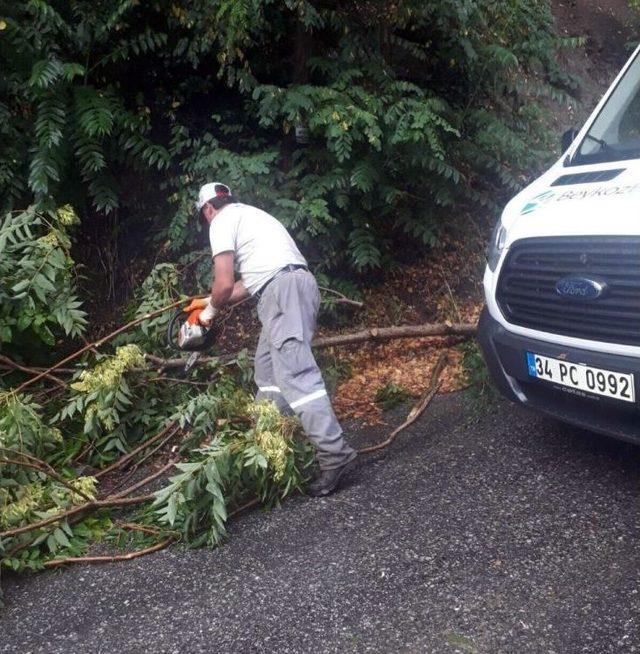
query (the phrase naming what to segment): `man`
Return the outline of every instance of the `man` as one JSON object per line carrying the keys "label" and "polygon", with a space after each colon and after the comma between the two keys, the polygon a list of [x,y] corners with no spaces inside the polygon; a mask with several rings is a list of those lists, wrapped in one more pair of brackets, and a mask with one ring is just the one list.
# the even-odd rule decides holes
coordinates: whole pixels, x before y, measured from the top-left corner
{"label": "man", "polygon": [[[236,202],[228,186],[213,181],[200,188],[197,210],[208,223],[213,262],[213,277],[211,295],[196,306],[204,307],[199,321],[206,326],[210,325],[219,309],[251,295],[258,299],[258,314],[262,327],[255,357],[255,381],[258,387],[256,399],[271,399],[281,411],[293,411],[299,418],[306,434],[316,447],[320,474],[307,490],[311,496],[324,496],[334,491],[350,462],[355,459],[356,453],[346,442],[329,400],[322,376],[311,350],[320,300],[318,286],[297,246],[282,224],[269,214],[257,208]],[[239,271],[240,281],[235,281],[235,268]]]}

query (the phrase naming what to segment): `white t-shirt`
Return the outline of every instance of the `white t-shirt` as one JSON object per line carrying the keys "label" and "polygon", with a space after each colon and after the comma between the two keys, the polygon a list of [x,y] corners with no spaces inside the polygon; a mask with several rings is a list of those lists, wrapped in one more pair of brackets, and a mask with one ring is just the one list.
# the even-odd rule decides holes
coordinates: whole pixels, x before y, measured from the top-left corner
{"label": "white t-shirt", "polygon": [[305,259],[301,254],[292,238],[282,224],[270,214],[255,207],[239,203],[234,203],[225,206],[210,224],[209,235],[213,258],[224,251],[233,251],[235,255],[235,264],[245,287],[252,296],[282,268],[290,264],[308,265]]}

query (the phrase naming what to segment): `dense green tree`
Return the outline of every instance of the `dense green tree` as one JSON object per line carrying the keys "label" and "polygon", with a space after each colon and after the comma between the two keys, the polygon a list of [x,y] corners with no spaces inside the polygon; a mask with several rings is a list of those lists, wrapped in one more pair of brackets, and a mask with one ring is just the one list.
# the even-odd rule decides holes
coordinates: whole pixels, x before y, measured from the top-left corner
{"label": "dense green tree", "polygon": [[197,185],[211,178],[226,180],[242,198],[273,210],[296,234],[310,254],[325,268],[362,270],[379,266],[394,242],[430,244],[455,202],[490,204],[521,183],[524,175],[546,155],[539,96],[559,95],[574,83],[556,66],[555,54],[563,42],[555,36],[546,0],[408,0],[347,2],[292,0],[103,0],[30,0],[7,3],[0,8],[0,123],[3,145],[0,155],[1,204],[6,209],[36,202],[48,209],[70,202],[81,214],[120,211],[118,220],[148,223],[148,231],[175,250],[194,237],[191,209]]}

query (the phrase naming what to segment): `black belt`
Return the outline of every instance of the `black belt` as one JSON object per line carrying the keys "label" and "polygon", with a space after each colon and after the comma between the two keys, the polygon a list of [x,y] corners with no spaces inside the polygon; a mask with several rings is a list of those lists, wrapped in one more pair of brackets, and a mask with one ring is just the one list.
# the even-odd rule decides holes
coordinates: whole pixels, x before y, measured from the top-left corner
{"label": "black belt", "polygon": [[302,269],[308,271],[308,266],[301,264],[290,264],[280,269],[255,293],[255,296],[258,301],[270,283],[276,279],[281,273],[286,272],[291,272]]}

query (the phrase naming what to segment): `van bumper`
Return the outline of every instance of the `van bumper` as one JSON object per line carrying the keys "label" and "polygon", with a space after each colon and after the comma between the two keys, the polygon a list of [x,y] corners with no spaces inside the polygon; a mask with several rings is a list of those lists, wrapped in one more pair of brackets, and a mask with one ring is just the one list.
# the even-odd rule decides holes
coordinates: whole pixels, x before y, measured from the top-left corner
{"label": "van bumper", "polygon": [[[577,426],[619,439],[640,444],[640,411],[637,404],[640,393],[640,359],[557,345],[513,334],[496,321],[485,308],[481,315],[478,328],[478,340],[491,377],[498,390],[509,400]],[[529,376],[526,355],[527,351],[542,355],[575,363],[591,365],[602,369],[634,374],[636,403],[632,404],[576,390],[534,378]]]}

